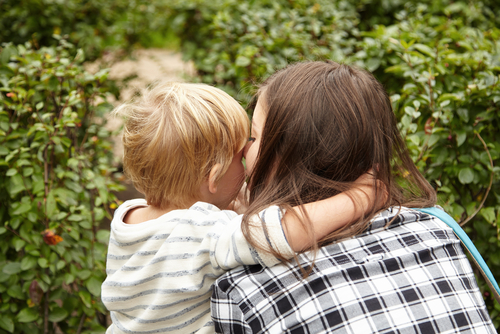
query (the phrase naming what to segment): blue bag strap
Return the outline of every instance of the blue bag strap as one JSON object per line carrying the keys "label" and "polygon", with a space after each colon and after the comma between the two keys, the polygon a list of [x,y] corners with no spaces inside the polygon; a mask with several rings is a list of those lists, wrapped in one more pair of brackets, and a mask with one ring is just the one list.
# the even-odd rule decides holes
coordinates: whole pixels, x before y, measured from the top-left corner
{"label": "blue bag strap", "polygon": [[435,216],[451,227],[455,234],[461,241],[463,245],[469,252],[472,258],[481,272],[486,281],[488,285],[492,291],[497,302],[500,303],[500,289],[498,284],[486,263],[473,243],[466,233],[456,221],[444,211],[434,207],[428,208],[413,208],[413,209]]}

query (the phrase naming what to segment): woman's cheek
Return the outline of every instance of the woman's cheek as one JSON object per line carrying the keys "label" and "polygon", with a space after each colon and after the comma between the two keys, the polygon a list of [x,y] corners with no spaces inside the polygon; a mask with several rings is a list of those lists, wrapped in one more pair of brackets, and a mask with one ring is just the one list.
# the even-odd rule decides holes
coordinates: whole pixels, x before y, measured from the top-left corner
{"label": "woman's cheek", "polygon": [[251,142],[246,145],[244,153],[246,168],[246,174],[249,175],[252,173],[255,164],[256,154],[257,156],[256,148],[258,148],[258,143],[256,140],[255,142]]}

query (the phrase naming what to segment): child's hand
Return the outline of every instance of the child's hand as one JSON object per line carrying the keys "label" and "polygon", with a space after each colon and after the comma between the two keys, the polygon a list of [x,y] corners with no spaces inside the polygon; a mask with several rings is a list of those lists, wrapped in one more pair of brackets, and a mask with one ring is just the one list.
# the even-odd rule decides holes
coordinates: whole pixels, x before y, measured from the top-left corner
{"label": "child's hand", "polygon": [[379,180],[376,180],[375,175],[372,169],[367,172],[354,181],[354,185],[353,189],[349,190],[353,196],[361,196],[361,198],[357,197],[361,200],[361,204],[365,209],[365,213],[369,212],[372,207],[375,206],[375,210],[379,210],[385,207],[388,196],[387,190],[385,184]]}
{"label": "child's hand", "polygon": [[244,214],[246,211],[248,207],[247,196],[248,191],[246,182],[244,182],[237,196],[230,204],[227,209],[230,210],[234,211],[239,214]]}

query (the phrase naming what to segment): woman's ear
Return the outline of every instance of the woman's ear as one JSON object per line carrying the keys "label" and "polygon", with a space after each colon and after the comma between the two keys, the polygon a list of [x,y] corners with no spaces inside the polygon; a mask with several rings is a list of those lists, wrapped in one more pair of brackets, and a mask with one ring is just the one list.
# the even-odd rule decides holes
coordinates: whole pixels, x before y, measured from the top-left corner
{"label": "woman's ear", "polygon": [[208,179],[208,189],[211,194],[215,194],[217,192],[217,188],[218,184],[217,177],[219,174],[222,166],[220,163],[216,163],[212,168],[209,174]]}

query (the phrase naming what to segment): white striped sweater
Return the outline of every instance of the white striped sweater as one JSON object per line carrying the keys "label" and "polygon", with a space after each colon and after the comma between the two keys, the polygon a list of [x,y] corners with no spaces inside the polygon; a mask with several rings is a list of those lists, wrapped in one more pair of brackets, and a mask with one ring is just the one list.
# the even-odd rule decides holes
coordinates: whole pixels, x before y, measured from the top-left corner
{"label": "white striped sweater", "polygon": [[[127,212],[133,208],[147,206],[146,201],[142,199],[126,201],[116,210],[111,225],[111,230],[107,261],[107,277],[102,286],[102,301],[110,312],[113,324],[107,330],[106,334],[133,333],[214,333],[210,312],[210,301],[212,284],[217,278],[230,269],[243,265],[261,264],[265,266],[272,266],[281,262],[268,252],[257,251],[249,246],[241,231],[241,216],[231,211],[222,211],[211,204],[200,202],[185,210],[174,210],[156,219],[137,224],[124,224],[123,219]],[[259,215],[267,225],[264,233],[260,219],[254,217],[251,233],[255,235],[265,249],[273,248],[292,258],[293,252],[286,240],[281,225],[282,212],[275,206],[262,211]]]}

